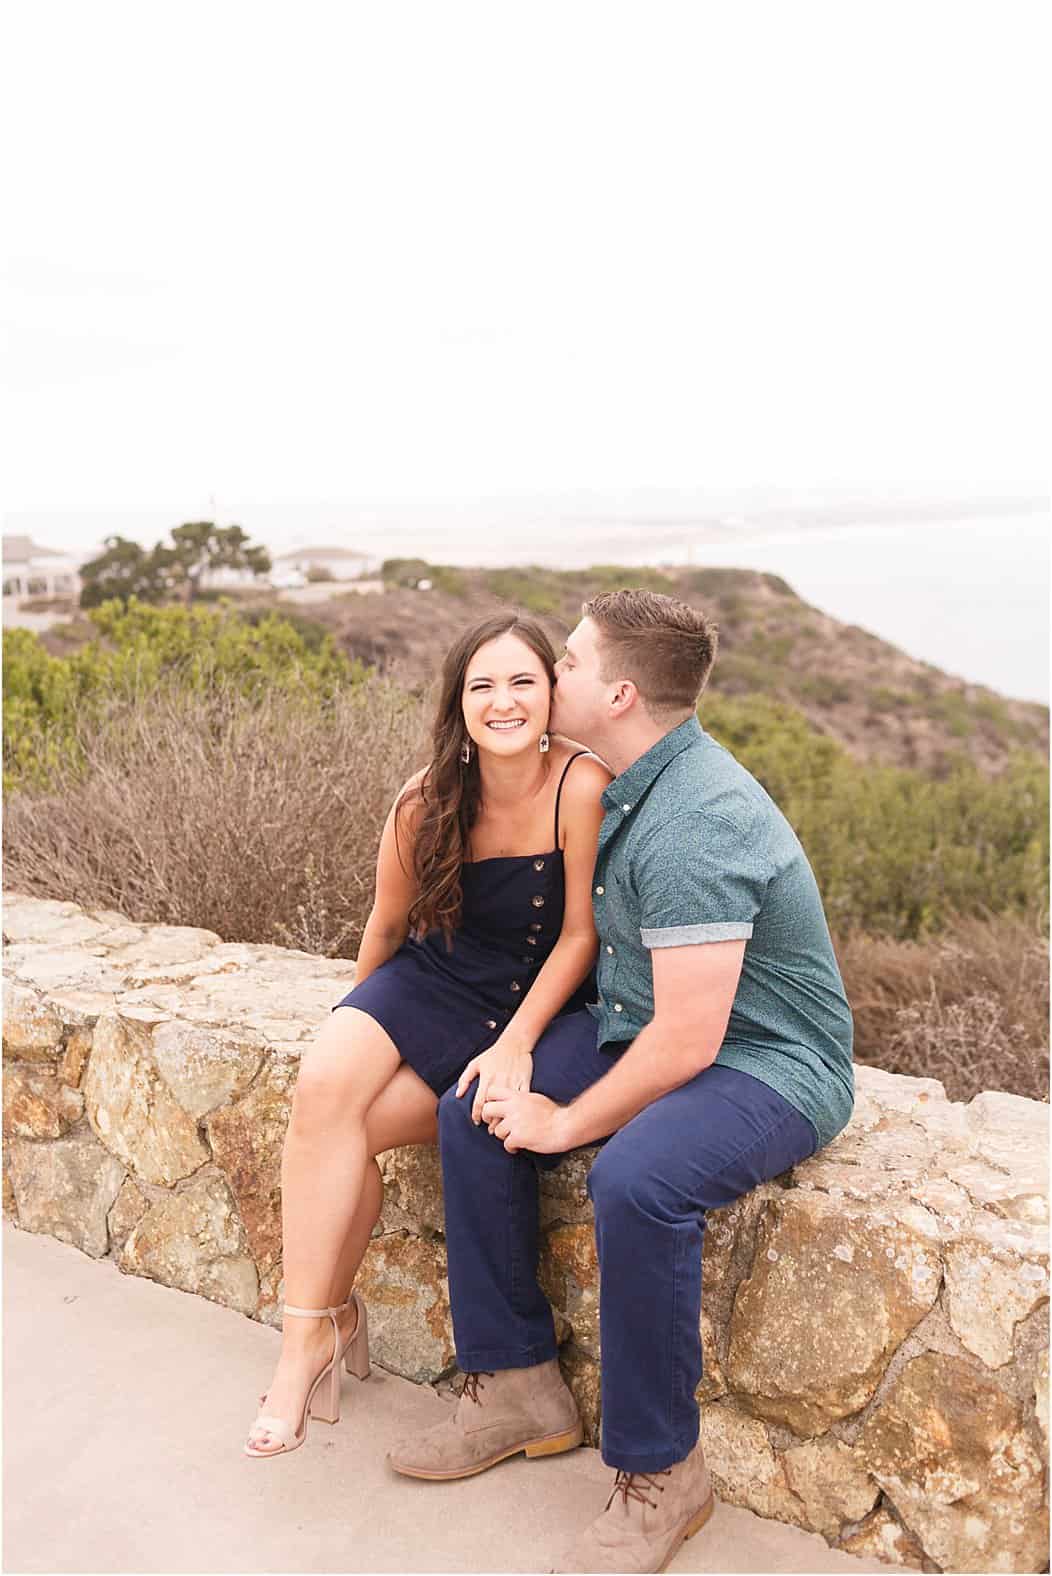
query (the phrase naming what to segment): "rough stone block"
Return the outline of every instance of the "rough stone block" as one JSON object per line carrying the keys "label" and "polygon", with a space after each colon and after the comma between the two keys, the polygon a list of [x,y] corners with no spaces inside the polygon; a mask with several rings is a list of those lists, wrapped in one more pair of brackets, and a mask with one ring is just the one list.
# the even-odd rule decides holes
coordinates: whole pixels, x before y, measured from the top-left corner
{"label": "rough stone block", "polygon": [[183,1110],[158,1072],[151,1054],[150,1027],[119,1011],[103,1015],[96,1025],[84,1093],[89,1121],[98,1138],[142,1180],[152,1183],[170,1185],[194,1172],[211,1157],[199,1138],[195,1121]]}
{"label": "rough stone block", "polygon": [[245,1313],[255,1312],[259,1289],[258,1276],[238,1220],[235,1202],[223,1178],[213,1174],[193,1179],[185,1188],[154,1203],[132,1230],[120,1254],[119,1265],[126,1272],[145,1276],[183,1291],[192,1292]]}
{"label": "rough stone block", "polygon": [[9,1062],[3,1069],[3,1130],[5,1137],[44,1139],[58,1138],[70,1130],[83,1115],[84,1103],[83,1096],[71,1089],[51,1072],[29,1065]]}
{"label": "rough stone block", "polygon": [[930,1557],[944,1569],[966,1572],[1035,1571],[1043,1568],[1048,1554],[1048,1516],[1042,1499],[1043,1467],[1037,1443],[1026,1425],[1022,1405],[964,1360],[938,1353],[925,1353],[911,1361],[866,1423],[856,1444],[859,1456]]}
{"label": "rough stone block", "polygon": [[182,1108],[192,1117],[200,1118],[217,1107],[239,1097],[248,1087],[262,1065],[266,1049],[260,1037],[243,1031],[239,1034],[173,1021],[158,1024],[153,1033],[151,1046],[154,1063]]}
{"label": "rough stone block", "polygon": [[372,1239],[357,1278],[357,1287],[369,1309],[370,1346],[377,1361],[383,1366],[417,1382],[431,1382],[448,1372],[455,1362],[444,1243],[399,1232]]}
{"label": "rough stone block", "polygon": [[14,1138],[7,1147],[9,1168],[20,1224],[26,1230],[48,1233],[94,1257],[103,1257],[109,1249],[107,1214],[116,1198],[125,1174],[125,1166],[85,1132],[43,1143]]}
{"label": "rough stone block", "polygon": [[3,985],[3,1053],[27,1061],[52,1063],[58,1060],[61,1053],[63,1026],[56,1010],[33,989],[6,979]]}
{"label": "rough stone block", "polygon": [[226,1177],[234,1194],[252,1253],[261,1274],[267,1274],[281,1259],[281,1157],[297,1070],[296,1062],[269,1061],[255,1084],[244,1098],[211,1113],[205,1124],[215,1162]]}
{"label": "rough stone block", "polygon": [[761,1220],[752,1272],[739,1288],[733,1314],[725,1376],[742,1404],[757,1415],[788,1426],[805,1436],[824,1432],[832,1423],[861,1409],[873,1397],[891,1355],[935,1302],[941,1279],[938,1233],[925,1211],[913,1206],[916,1216],[838,1204],[822,1194],[793,1190],[768,1201]]}
{"label": "rough stone block", "polygon": [[880,1507],[864,1520],[854,1532],[843,1537],[836,1546],[860,1559],[876,1559],[908,1568],[920,1570],[923,1566],[924,1552],[920,1544],[887,1509]]}

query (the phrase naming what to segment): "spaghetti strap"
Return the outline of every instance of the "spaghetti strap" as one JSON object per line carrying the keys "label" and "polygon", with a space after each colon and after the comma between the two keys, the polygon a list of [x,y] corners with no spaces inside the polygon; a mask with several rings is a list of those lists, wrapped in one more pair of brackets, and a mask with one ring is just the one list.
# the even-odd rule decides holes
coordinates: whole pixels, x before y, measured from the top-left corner
{"label": "spaghetti strap", "polygon": [[563,786],[568,770],[575,760],[585,755],[592,755],[590,751],[582,750],[577,752],[568,759],[564,767],[558,786],[555,804],[554,823],[554,842],[553,846],[556,851],[560,850],[559,835],[559,807]]}

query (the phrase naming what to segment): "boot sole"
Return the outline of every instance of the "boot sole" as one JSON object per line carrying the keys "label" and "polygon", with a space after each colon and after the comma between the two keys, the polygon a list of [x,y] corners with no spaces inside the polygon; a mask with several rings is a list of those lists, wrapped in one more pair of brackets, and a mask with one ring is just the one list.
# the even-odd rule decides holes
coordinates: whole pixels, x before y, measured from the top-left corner
{"label": "boot sole", "polygon": [[712,1495],[691,1519],[681,1533],[677,1537],[658,1570],[659,1573],[666,1571],[667,1567],[680,1548],[706,1524],[714,1511],[716,1502]]}
{"label": "boot sole", "polygon": [[436,1471],[399,1464],[389,1458],[391,1467],[401,1474],[428,1481],[450,1481],[477,1475],[503,1460],[523,1452],[529,1458],[537,1458],[567,1451],[581,1445],[583,1438],[583,1427],[579,1422],[575,1428],[555,1434],[520,1443],[501,1451],[482,1461],[474,1463],[464,1468]]}

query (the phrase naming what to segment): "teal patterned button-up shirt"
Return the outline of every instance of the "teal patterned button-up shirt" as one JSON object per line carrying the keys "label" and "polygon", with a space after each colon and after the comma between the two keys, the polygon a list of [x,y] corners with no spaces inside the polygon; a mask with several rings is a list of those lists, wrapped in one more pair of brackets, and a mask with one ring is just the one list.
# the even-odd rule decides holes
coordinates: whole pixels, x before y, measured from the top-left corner
{"label": "teal patterned button-up shirt", "polygon": [[598,937],[599,1043],[631,1041],[654,1016],[653,948],[740,939],[746,942],[742,972],[717,1062],[747,1072],[776,1090],[811,1122],[821,1147],[847,1123],[853,1106],[852,1021],[813,872],[794,832],[759,782],[691,718],[662,738],[605,789],[592,901]]}

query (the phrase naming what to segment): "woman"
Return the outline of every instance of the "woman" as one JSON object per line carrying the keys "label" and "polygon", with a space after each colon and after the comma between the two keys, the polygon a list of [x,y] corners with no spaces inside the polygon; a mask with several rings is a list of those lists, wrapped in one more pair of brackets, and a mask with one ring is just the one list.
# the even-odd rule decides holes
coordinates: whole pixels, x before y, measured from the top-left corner
{"label": "woman", "polygon": [[341,1364],[363,1379],[369,1372],[365,1307],[351,1288],[380,1212],[384,1191],[375,1156],[395,1146],[436,1142],[438,1097],[455,1082],[478,1123],[489,1086],[530,1087],[533,1047],[555,1015],[584,1007],[597,948],[591,906],[591,881],[603,808],[599,799],[611,776],[589,752],[549,733],[555,654],[540,625],[510,614],[488,619],[463,635],[445,658],[430,764],[406,783],[386,821],[379,850],[375,900],[360,945],[355,989],[338,1004],[301,1064],[284,1148],[282,1168],[285,1308],[282,1348],[276,1373],[245,1447],[251,1456],[282,1454],[304,1443],[308,1416],[338,1421]]}

